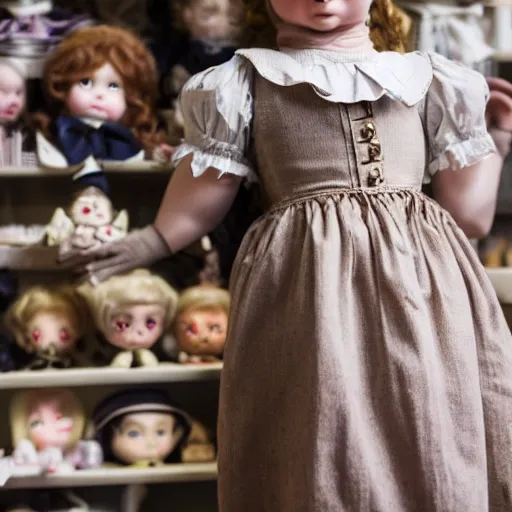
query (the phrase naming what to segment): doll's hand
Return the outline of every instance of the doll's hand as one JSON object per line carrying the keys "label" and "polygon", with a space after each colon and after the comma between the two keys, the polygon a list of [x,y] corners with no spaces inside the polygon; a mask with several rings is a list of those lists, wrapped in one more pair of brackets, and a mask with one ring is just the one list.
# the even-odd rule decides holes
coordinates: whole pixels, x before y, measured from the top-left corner
{"label": "doll's hand", "polygon": [[490,90],[490,95],[486,110],[486,119],[488,128],[497,128],[505,131],[512,132],[512,84],[504,79],[493,77],[488,77],[487,80]]}
{"label": "doll's hand", "polygon": [[153,155],[153,159],[158,162],[164,164],[170,162],[171,159],[176,149],[175,147],[167,144],[160,144],[154,151]]}
{"label": "doll's hand", "polygon": [[151,265],[157,261],[163,259],[171,254],[170,250],[162,237],[154,227],[151,225],[141,230],[133,231],[121,240],[106,244],[97,249],[70,252],[66,254],[59,254],[58,262],[66,268],[71,269],[79,275],[87,275],[91,284],[95,285],[114,275],[122,274],[138,268],[144,268]]}

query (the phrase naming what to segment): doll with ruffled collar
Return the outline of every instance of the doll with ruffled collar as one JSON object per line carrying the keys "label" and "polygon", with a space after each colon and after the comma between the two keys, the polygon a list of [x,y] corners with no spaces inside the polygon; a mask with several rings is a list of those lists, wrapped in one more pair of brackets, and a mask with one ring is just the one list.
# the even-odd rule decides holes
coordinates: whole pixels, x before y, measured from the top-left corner
{"label": "doll with ruffled collar", "polygon": [[93,185],[108,193],[108,183],[102,171],[102,162],[107,161],[136,161],[150,155],[163,139],[158,131],[154,108],[157,88],[156,63],[142,41],[136,36],[121,28],[106,26],[95,26],[76,31],[61,42],[46,61],[44,72],[44,85],[48,102],[49,115],[41,114],[37,117],[41,131],[37,136],[39,161],[43,166],[57,168],[68,167],[74,170],[74,179],[82,186]]}

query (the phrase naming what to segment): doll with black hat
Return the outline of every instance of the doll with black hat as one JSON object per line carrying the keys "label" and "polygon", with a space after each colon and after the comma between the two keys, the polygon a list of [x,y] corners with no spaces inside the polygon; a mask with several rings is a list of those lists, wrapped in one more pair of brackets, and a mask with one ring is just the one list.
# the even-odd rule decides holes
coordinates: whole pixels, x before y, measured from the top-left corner
{"label": "doll with black hat", "polygon": [[150,467],[180,461],[182,447],[190,434],[191,424],[188,415],[173,404],[168,395],[163,390],[148,388],[133,388],[120,391],[106,397],[97,407],[93,413],[92,419],[96,440],[102,445],[105,463],[129,466]]}

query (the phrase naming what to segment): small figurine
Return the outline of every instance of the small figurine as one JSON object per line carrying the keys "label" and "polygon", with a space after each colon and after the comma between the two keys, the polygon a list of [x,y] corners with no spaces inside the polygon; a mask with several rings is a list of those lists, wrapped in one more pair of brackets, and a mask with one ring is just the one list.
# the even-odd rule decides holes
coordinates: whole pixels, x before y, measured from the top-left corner
{"label": "small figurine", "polygon": [[157,93],[157,78],[156,65],[153,58],[140,39],[126,30],[116,27],[100,25],[75,31],[60,43],[46,61],[44,73],[44,85],[48,99],[48,114],[41,114],[36,118],[41,132],[37,133],[38,155],[41,165],[52,168],[70,168],[75,171],[74,178],[81,186],[94,185],[108,193],[108,183],[102,171],[102,162],[107,161],[138,161],[144,159],[145,151],[152,152],[163,140],[158,128],[155,112],[155,100]]}
{"label": "small figurine", "polygon": [[190,433],[181,451],[181,461],[184,463],[189,463],[210,462],[216,460],[216,449],[209,431],[201,424],[192,418]]}
{"label": "small figurine", "polygon": [[16,464],[20,466],[35,466],[40,468],[43,473],[64,473],[79,469],[86,469],[99,467],[103,461],[101,446],[95,441],[88,441],[82,440],[84,433],[86,422],[85,414],[81,404],[75,394],[67,389],[44,389],[36,390],[22,391],[12,399],[10,407],[10,420],[12,441],[14,448],[13,457]]}
{"label": "small figurine", "polygon": [[74,355],[77,343],[85,334],[88,316],[86,303],[73,287],[65,285],[56,288],[34,287],[24,292],[11,306],[7,312],[5,318],[6,327],[13,334],[18,345],[27,353],[32,356],[32,360],[25,368],[33,370],[67,368],[74,364]]}
{"label": "small figurine", "polygon": [[170,327],[174,318],[179,295],[166,281],[144,269],[140,269],[126,275],[115,276],[97,286],[86,284],[79,288],[89,305],[97,328],[108,343],[118,351],[109,365],[128,369],[134,363],[139,366],[155,366],[160,363],[154,353],[150,350]]}
{"label": "small figurine", "polygon": [[97,440],[102,446],[105,462],[123,465],[138,466],[155,466],[170,462],[179,462],[181,449],[188,436],[190,429],[190,421],[187,415],[173,404],[165,392],[158,389],[137,389],[124,389],[107,397],[97,406],[92,417]]}
{"label": "small figurine", "polygon": [[219,361],[222,355],[226,339],[230,302],[229,292],[223,289],[207,285],[201,285],[189,288],[180,295],[174,326],[174,333],[179,351],[177,360],[181,363],[203,363]]}
{"label": "small figurine", "polygon": [[80,191],[70,207],[68,216],[61,207],[56,210],[46,230],[46,242],[48,246],[61,245],[61,250],[84,249],[96,248],[105,243],[118,240],[125,236],[128,231],[128,214],[126,210],[116,213],[110,200],[106,194],[99,189],[91,186]]}

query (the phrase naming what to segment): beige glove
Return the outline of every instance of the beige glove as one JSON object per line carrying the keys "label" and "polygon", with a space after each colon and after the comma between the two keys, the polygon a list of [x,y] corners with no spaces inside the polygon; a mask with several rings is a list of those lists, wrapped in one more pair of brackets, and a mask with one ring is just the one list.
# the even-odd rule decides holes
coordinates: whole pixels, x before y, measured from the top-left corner
{"label": "beige glove", "polygon": [[96,284],[113,275],[125,273],[136,268],[144,268],[171,255],[171,251],[162,237],[152,224],[144,229],[133,231],[121,240],[111,243],[105,244],[98,248],[79,251],[74,250],[60,253],[58,259],[59,263],[66,268],[73,268],[77,274],[88,274],[92,284]]}

